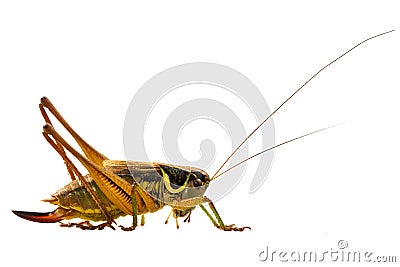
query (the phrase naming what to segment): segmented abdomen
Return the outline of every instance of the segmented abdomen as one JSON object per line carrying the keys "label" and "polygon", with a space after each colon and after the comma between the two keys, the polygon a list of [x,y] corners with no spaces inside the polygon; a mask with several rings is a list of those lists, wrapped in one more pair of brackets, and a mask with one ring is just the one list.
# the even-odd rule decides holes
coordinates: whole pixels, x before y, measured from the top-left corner
{"label": "segmented abdomen", "polygon": [[[94,221],[105,221],[106,219],[86,188],[82,184],[79,180],[76,180],[71,182],[53,194],[51,199],[46,200],[46,201],[59,206],[65,209],[77,211],[73,214],[78,218]],[[114,219],[119,218],[117,217],[128,215],[123,212],[108,199],[89,175],[85,175],[85,179],[93,190],[100,201],[113,218]],[[137,190],[135,191],[136,197],[138,214],[143,214],[149,212],[153,212],[163,208],[164,204],[153,198],[143,191],[140,194]],[[131,183],[132,183],[132,177],[121,177]],[[149,208],[149,196],[151,199],[151,205]]]}

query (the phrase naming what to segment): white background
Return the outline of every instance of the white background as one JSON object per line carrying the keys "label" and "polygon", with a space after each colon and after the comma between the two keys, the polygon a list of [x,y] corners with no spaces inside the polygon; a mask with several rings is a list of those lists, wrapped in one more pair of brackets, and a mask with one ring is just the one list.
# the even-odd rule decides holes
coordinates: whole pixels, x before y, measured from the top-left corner
{"label": "white background", "polygon": [[[330,251],[340,239],[348,240],[351,251],[372,251],[380,255],[397,255],[399,261],[399,183],[398,152],[400,148],[398,123],[399,18],[395,1],[379,1],[372,4],[367,1],[337,1],[327,4],[320,1],[281,1],[277,4],[256,0],[250,4],[243,1],[203,1],[191,5],[183,1],[149,1],[145,4],[134,4],[127,1],[110,2],[100,1],[3,1],[0,7],[0,39],[1,137],[0,141],[1,173],[1,261],[21,265],[68,266],[72,264],[96,266],[137,266],[142,265],[209,266],[219,264],[226,266],[267,265],[258,261],[258,254],[268,246],[271,250],[306,251]],[[275,116],[276,139],[282,141],[312,130],[345,121],[344,125],[278,149],[269,178],[255,194],[248,194],[251,177],[250,172],[234,191],[215,204],[225,222],[251,226],[252,230],[241,233],[222,232],[214,228],[203,213],[196,209],[189,224],[181,224],[181,229],[176,230],[173,223],[163,225],[169,209],[147,216],[146,226],[129,233],[107,229],[101,232],[59,228],[57,224],[41,224],[28,222],[13,215],[10,209],[44,211],[54,208],[38,200],[45,198],[69,181],[61,160],[41,136],[42,119],[37,106],[41,96],[48,96],[81,135],[107,156],[114,159],[123,159],[122,132],[126,110],[137,89],[152,76],[167,68],[180,64],[199,61],[219,63],[236,69],[251,79],[261,91],[272,109],[278,105],[318,69],[344,51],[365,38],[392,29],[398,31],[367,43],[327,70]],[[129,219],[120,222],[129,224]]]}

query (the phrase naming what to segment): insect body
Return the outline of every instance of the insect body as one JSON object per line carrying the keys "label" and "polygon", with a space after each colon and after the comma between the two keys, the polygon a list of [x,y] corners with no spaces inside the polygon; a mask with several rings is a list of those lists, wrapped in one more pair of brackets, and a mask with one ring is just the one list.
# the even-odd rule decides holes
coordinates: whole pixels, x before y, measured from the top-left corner
{"label": "insect body", "polygon": [[[43,201],[60,206],[55,211],[48,213],[42,213],[18,211],[12,211],[17,215],[25,219],[38,222],[54,222],[76,218],[92,221],[105,221],[107,222],[93,227],[89,222],[80,223],[62,224],[64,226],[75,226],[84,229],[102,229],[106,226],[111,226],[116,218],[126,215],[133,215],[133,219],[138,215],[160,210],[167,204],[173,208],[174,217],[189,216],[191,211],[195,206],[210,201],[203,196],[208,185],[211,180],[206,172],[196,168],[157,163],[128,161],[114,161],[108,159],[85,142],[69,125],[46,97],[43,97],[39,106],[46,123],[42,130],[45,138],[64,160],[72,181],[52,195],[52,197]],[[85,156],[81,154],[71,146],[55,131],[47,114],[45,108],[49,109],[53,114],[71,134],[83,150]],[[64,150],[65,148],[83,164],[90,174],[83,176],[67,156]],[[214,220],[215,225],[225,230],[232,230],[243,231],[245,227],[226,226],[218,223]],[[133,227],[121,227],[125,230],[133,230],[137,225],[137,219],[134,219]],[[219,222],[219,215],[211,203],[212,210]]]}
{"label": "insect body", "polygon": [[[208,175],[201,170],[192,168],[190,171],[184,171],[185,167],[181,167],[154,163],[148,163],[129,161],[115,161],[107,160],[102,163],[105,169],[117,175],[130,184],[134,182],[139,184],[141,189],[135,191],[137,210],[137,215],[142,215],[149,212],[154,212],[161,209],[165,206],[165,202],[171,202],[173,198],[177,198],[178,194],[169,192],[158,172],[162,168],[166,171],[174,170],[178,172],[183,176],[190,174],[193,178],[188,180],[188,182],[181,185],[183,189],[197,185],[199,198],[204,195],[206,187],[202,188],[200,185],[208,183],[209,179]],[[79,180],[74,180],[53,194],[50,198],[43,201],[59,206],[56,211],[44,216],[26,217],[25,218],[41,222],[53,222],[67,219],[78,218],[91,221],[106,221],[107,219],[99,208],[87,189]],[[94,181],[89,174],[83,177],[112,218],[115,219],[126,214],[110,201]],[[135,168],[135,181],[129,168]],[[181,197],[186,199],[190,197],[185,195],[182,191]],[[180,211],[183,216],[187,214],[186,209]],[[170,182],[179,186],[179,180]],[[23,214],[15,212],[19,215]],[[165,201],[160,201],[161,198]],[[180,177],[176,175],[174,177]]]}
{"label": "insect body", "polygon": [[[237,227],[233,225],[224,225],[211,201],[204,194],[211,179],[206,172],[198,168],[158,163],[109,160],[80,137],[65,120],[53,105],[48,98],[43,97],[39,106],[41,112],[46,122],[43,128],[43,136],[64,160],[72,181],[44,201],[59,206],[55,211],[48,213],[43,213],[19,211],[13,211],[16,215],[28,220],[39,222],[55,222],[77,218],[89,220],[81,223],[62,224],[62,226],[74,226],[84,229],[102,229],[107,226],[113,227],[114,219],[127,215],[133,215],[133,223],[131,227],[120,227],[125,230],[133,230],[137,225],[137,215],[142,215],[142,225],[144,221],[143,215],[150,212],[155,212],[161,209],[166,205],[171,206],[178,227],[177,218],[185,216],[189,219],[192,210],[198,205],[205,210],[204,203],[209,203],[210,208],[216,220],[207,212],[215,226],[226,231],[242,231],[249,227]],[[81,148],[84,154],[80,153],[64,140],[53,127],[46,110],[47,108],[74,138]],[[89,173],[83,176],[65,153],[65,148],[82,163]],[[87,221],[106,221],[104,223],[94,226]]]}
{"label": "insect body", "polygon": [[[91,146],[76,133],[47,98],[43,96],[39,107],[46,123],[43,129],[43,136],[63,159],[72,181],[44,201],[58,206],[53,212],[43,213],[20,211],[12,211],[18,216],[31,221],[52,223],[75,218],[84,219],[79,223],[61,223],[61,226],[77,227],[83,229],[102,229],[107,226],[113,228],[114,220],[121,216],[132,215],[133,222],[131,227],[120,227],[124,230],[134,230],[138,224],[138,216],[141,215],[141,224],[144,225],[144,214],[158,211],[165,206],[170,206],[178,228],[178,217],[186,217],[184,221],[189,221],[192,210],[197,206],[201,208],[217,228],[227,231],[242,231],[248,227],[238,227],[224,224],[212,201],[205,196],[206,190],[210,182],[232,169],[250,159],[277,147],[320,131],[316,131],[297,137],[264,150],[238,163],[224,171],[220,172],[224,166],[238,149],[273,115],[318,74],[326,68],[363,43],[367,41],[390,32],[390,31],[369,38],[356,45],[323,67],[310,78],[269,115],[259,126],[255,128],[232,153],[220,167],[214,175],[210,177],[206,172],[198,168],[159,163],[110,160]],[[53,127],[46,110],[50,111],[72,136],[81,148],[83,155],[63,139]],[[65,150],[72,154],[87,170],[88,174],[83,176],[68,157]],[[97,225],[93,225],[88,221],[103,222]],[[205,208],[207,203],[211,213]]]}

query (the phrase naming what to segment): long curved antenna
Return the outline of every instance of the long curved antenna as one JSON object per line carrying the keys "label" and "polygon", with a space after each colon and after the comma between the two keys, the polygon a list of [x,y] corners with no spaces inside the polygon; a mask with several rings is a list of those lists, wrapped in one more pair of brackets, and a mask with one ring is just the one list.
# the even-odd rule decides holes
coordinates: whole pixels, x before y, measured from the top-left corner
{"label": "long curved antenna", "polygon": [[219,175],[214,175],[211,180],[215,179],[238,166],[251,159],[264,153],[274,149],[278,147],[289,143],[294,141],[305,137],[311,135],[328,129],[340,125],[338,124],[336,125],[335,125],[324,128],[311,132],[302,135],[297,137],[283,142],[266,149],[251,156],[246,159],[239,162],[229,168],[221,173],[217,174]]}
{"label": "long curved antenna", "polygon": [[233,151],[224,162],[211,178],[212,179],[214,179],[221,170],[231,158],[248,139],[267,121],[283,106],[294,96],[319,74],[328,67],[337,61],[356,48],[366,42],[370,40],[389,33],[395,31],[393,30],[375,35],[364,40],[354,46],[324,66],[313,75],[304,83],[278,107],[262,122],[241,142],[239,146],[234,149]]}

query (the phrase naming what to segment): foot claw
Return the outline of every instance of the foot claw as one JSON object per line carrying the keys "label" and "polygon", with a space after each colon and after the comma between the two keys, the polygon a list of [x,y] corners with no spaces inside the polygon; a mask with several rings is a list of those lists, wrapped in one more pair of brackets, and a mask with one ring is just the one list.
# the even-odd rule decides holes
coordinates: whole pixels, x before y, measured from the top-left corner
{"label": "foot claw", "polygon": [[60,226],[63,227],[74,227],[78,228],[82,230],[102,230],[106,227],[110,227],[111,229],[115,230],[114,226],[110,222],[106,222],[98,225],[93,225],[88,221],[82,221],[84,222],[76,223],[66,223],[60,222]]}
{"label": "foot claw", "polygon": [[252,230],[250,229],[252,228],[245,226],[247,227],[237,227],[233,224],[229,225],[225,225],[222,229],[219,225],[217,228],[218,228],[225,231],[237,231],[241,232],[245,230],[246,229]]}
{"label": "foot claw", "polygon": [[130,225],[132,226],[126,227],[125,227],[121,225],[119,227],[122,229],[120,230],[127,231],[132,231],[136,229],[136,226]]}

